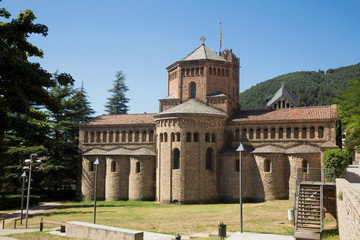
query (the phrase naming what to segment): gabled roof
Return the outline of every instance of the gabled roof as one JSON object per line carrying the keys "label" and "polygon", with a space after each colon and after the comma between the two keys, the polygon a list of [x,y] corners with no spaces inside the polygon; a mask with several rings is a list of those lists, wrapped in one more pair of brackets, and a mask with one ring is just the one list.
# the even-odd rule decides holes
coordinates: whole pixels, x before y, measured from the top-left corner
{"label": "gabled roof", "polygon": [[170,94],[172,95],[169,95],[159,100],[172,99],[178,99],[178,97],[174,94]]}
{"label": "gabled roof", "polygon": [[308,145],[301,145],[285,150],[286,154],[305,153],[319,153],[322,151],[317,147],[316,147]]}
{"label": "gabled roof", "polygon": [[298,120],[298,121],[305,120],[309,120],[332,119],[337,119],[337,109],[335,103],[334,105],[326,106],[304,107],[294,108],[290,108],[271,110],[255,110],[241,111],[235,114],[231,117],[231,121],[239,122],[256,121],[265,121]]}
{"label": "gabled roof", "polygon": [[179,61],[185,61],[198,60],[207,59],[221,61],[226,61],[223,57],[219,56],[219,55],[209,48],[204,45],[206,44],[201,44],[200,46],[185,57]]}
{"label": "gabled roof", "polygon": [[93,149],[83,154],[85,156],[99,155],[103,155],[108,152],[100,149]]}
{"label": "gabled roof", "polygon": [[86,123],[82,125],[84,126],[88,126],[105,125],[112,125],[125,124],[123,125],[132,124],[150,124],[155,123],[154,120],[154,114],[117,114],[115,115],[100,115]]}
{"label": "gabled roof", "polygon": [[194,99],[191,99],[181,104],[169,109],[162,112],[156,116],[160,116],[170,114],[178,114],[176,113],[185,114],[207,114],[223,116],[227,116],[227,114],[219,110],[206,105]]}
{"label": "gabled roof", "polygon": [[296,106],[298,106],[298,98],[286,88],[285,89],[284,83],[281,88],[276,92],[268,102],[266,106],[268,107],[277,100],[282,97],[286,99]]}
{"label": "gabled roof", "polygon": [[99,149],[93,149],[82,155],[87,156],[98,155],[115,156],[119,155],[128,156],[156,156],[156,154],[152,151],[148,149],[144,148],[140,148],[135,150],[131,150],[122,148],[118,148],[110,151],[107,151]]}
{"label": "gabled roof", "polygon": [[253,152],[254,153],[283,153],[286,151],[283,149],[275,146],[269,145],[261,147],[255,149]]}

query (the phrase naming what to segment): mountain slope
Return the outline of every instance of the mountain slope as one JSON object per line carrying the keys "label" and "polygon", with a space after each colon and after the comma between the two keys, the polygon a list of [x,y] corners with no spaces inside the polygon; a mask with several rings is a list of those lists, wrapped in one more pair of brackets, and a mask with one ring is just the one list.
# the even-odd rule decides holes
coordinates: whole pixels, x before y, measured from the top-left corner
{"label": "mountain slope", "polygon": [[285,82],[285,87],[301,99],[301,106],[311,106],[328,105],[333,103],[332,99],[335,95],[340,93],[341,87],[346,87],[348,80],[352,80],[357,77],[360,77],[360,63],[346,67],[342,67],[335,69],[329,69],[325,72],[319,70],[318,72],[312,71],[301,71],[282,75],[260,83],[254,86],[240,94],[240,103],[242,107],[242,110],[259,109],[263,109],[267,99],[270,99],[275,92],[281,87],[282,82]]}

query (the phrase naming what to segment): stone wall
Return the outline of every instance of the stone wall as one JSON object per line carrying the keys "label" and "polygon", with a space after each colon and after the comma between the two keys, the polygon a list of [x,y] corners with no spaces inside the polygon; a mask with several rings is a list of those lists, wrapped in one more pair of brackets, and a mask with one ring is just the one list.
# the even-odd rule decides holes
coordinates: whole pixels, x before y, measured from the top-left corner
{"label": "stone wall", "polygon": [[129,192],[129,177],[130,171],[129,156],[108,156],[106,159],[107,166],[106,167],[106,180],[105,199],[108,201],[129,200],[128,190]]}
{"label": "stone wall", "polygon": [[129,200],[138,201],[155,201],[155,157],[149,156],[130,156],[130,165],[129,188]]}
{"label": "stone wall", "polygon": [[[179,119],[175,117],[165,118],[157,120],[157,149],[158,153],[157,166],[157,192],[157,201],[164,203],[178,202],[183,203],[208,202],[214,202],[218,200],[219,192],[220,156],[223,143],[223,132],[225,121],[221,118],[215,117],[193,116],[186,118]],[[179,165],[177,169],[174,165],[174,152],[179,151]],[[211,159],[211,165],[207,170],[206,165],[207,151],[212,152],[208,154]]]}
{"label": "stone wall", "polygon": [[360,191],[350,184],[347,180],[343,179],[336,179],[337,210],[338,224],[339,233],[340,239],[344,240],[351,239],[360,239]]}
{"label": "stone wall", "polygon": [[82,186],[81,184],[82,192],[82,196],[81,196],[83,201],[89,201],[94,199],[94,188],[95,170],[95,166],[93,166],[94,161],[95,163],[96,158],[98,158],[100,163],[98,166],[97,193],[97,200],[105,200],[105,186],[106,164],[106,160],[104,156],[89,156],[87,157],[83,157],[82,168]]}

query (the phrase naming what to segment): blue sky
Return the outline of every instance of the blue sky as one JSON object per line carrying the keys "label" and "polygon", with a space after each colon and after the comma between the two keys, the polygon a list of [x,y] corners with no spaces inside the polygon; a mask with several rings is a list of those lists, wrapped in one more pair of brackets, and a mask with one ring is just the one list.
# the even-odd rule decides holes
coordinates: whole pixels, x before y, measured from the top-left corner
{"label": "blue sky", "polygon": [[219,21],[222,20],[223,48],[231,49],[241,60],[240,83],[241,92],[258,83],[285,73],[306,70],[324,70],[360,63],[360,13],[360,1],[308,0],[281,0],[193,1],[148,1],[106,0],[102,1],[84,0],[3,0],[0,5],[4,7],[15,17],[21,10],[32,9],[37,18],[36,22],[47,25],[49,29],[47,37],[31,36],[30,41],[44,51],[45,55],[43,59],[33,59],[51,74],[56,71],[70,73],[76,81],[76,86],[80,87],[83,81],[91,103],[97,114],[103,114],[106,98],[110,96],[108,89],[112,88],[115,73],[121,69],[126,75],[126,83],[130,89],[127,95],[130,99],[130,113],[158,112],[158,99],[165,97],[167,92],[167,76],[166,67],[181,59],[201,44],[200,38],[203,34],[207,39],[205,44],[214,51],[219,51]]}

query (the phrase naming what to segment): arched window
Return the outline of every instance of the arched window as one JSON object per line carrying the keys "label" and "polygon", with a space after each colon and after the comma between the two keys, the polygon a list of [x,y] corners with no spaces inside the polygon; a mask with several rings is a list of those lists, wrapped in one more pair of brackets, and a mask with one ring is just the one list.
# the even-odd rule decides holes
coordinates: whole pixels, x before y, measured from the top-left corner
{"label": "arched window", "polygon": [[212,148],[208,148],[206,151],[206,169],[208,170],[212,170],[213,166],[212,167],[213,163],[213,159],[211,158],[213,158],[212,154],[213,156],[212,150],[213,152]]}
{"label": "arched window", "polygon": [[264,171],[266,172],[270,172],[271,170],[271,161],[269,160],[265,160],[264,165]]}
{"label": "arched window", "polygon": [[115,136],[115,141],[118,142],[120,141],[120,132],[118,131],[116,131]]}
{"label": "arched window", "polygon": [[284,131],[282,127],[280,128],[279,129],[279,134],[278,138],[281,139],[283,139],[283,135]]}
{"label": "arched window", "polygon": [[90,137],[90,142],[94,142],[95,140],[95,135],[94,131],[92,131]]}
{"label": "arched window", "polygon": [[304,160],[302,162],[302,168],[304,173],[307,173],[308,171],[308,161]]}
{"label": "arched window", "polygon": [[185,69],[182,69],[182,76],[185,76]]}
{"label": "arched window", "polygon": [[189,76],[190,76],[190,69],[188,67],[186,70],[186,75]]}
{"label": "arched window", "polygon": [[103,133],[103,142],[107,142],[107,133],[105,130]]}
{"label": "arched window", "polygon": [[139,138],[140,134],[139,131],[136,131],[135,134],[135,142],[139,142]]}
{"label": "arched window", "polygon": [[190,98],[196,98],[196,84],[193,82],[191,82],[190,87]]}
{"label": "arched window", "polygon": [[147,132],[145,131],[143,131],[142,136],[142,142],[146,142],[146,138]]}
{"label": "arched window", "polygon": [[199,68],[197,66],[196,71],[196,75],[199,75]]}
{"label": "arched window", "polygon": [[213,143],[216,142],[216,136],[214,132],[212,135],[212,141]]}
{"label": "arched window", "polygon": [[210,67],[209,70],[209,74],[212,75],[212,67]]}
{"label": "arched window", "polygon": [[258,128],[256,130],[256,139],[260,139],[261,137],[261,130],[262,129]]}
{"label": "arched window", "polygon": [[307,129],[305,126],[302,130],[302,137],[304,140],[307,136],[306,137],[307,133]]}
{"label": "arched window", "polygon": [[179,132],[176,134],[177,138],[177,142],[180,142],[180,133]]}
{"label": "arched window", "polygon": [[211,134],[207,133],[205,135],[205,142],[210,142],[210,135]]}
{"label": "arched window", "polygon": [[194,68],[191,68],[191,76],[194,76]]}
{"label": "arched window", "polygon": [[160,142],[163,142],[163,133],[160,133]]}
{"label": "arched window", "polygon": [[140,162],[136,162],[136,173],[140,173],[141,169],[140,170],[141,165],[140,167]]}
{"label": "arched window", "polygon": [[173,169],[179,169],[180,167],[180,152],[178,148],[175,148],[173,152]]}
{"label": "arched window", "polygon": [[96,141],[99,142],[100,142],[100,140],[101,132],[99,131],[97,131],[97,137]]}
{"label": "arched window", "polygon": [[149,141],[153,141],[154,133],[153,131],[150,131],[149,137]]}
{"label": "arched window", "polygon": [[217,75],[220,76],[220,68],[218,68],[217,71]]}
{"label": "arched window", "polygon": [[193,135],[193,140],[194,142],[198,142],[199,140],[199,135],[196,131]]}
{"label": "arched window", "polygon": [[226,75],[224,73],[224,69],[222,69],[221,72],[222,76]]}
{"label": "arched window", "polygon": [[236,159],[235,162],[235,171],[238,172],[239,172],[240,167],[239,160],[240,159]]}
{"label": "arched window", "polygon": [[323,138],[324,136],[324,128],[323,127],[319,127],[318,130],[318,138]]}
{"label": "arched window", "polygon": [[94,162],[93,161],[89,161],[89,171],[92,172],[94,171]]}
{"label": "arched window", "polygon": [[111,172],[116,172],[116,163],[117,162],[113,161],[111,163]]}
{"label": "arched window", "polygon": [[113,142],[113,131],[110,131],[109,134],[109,142]]}
{"label": "arched window", "polygon": [[249,139],[253,139],[254,133],[254,132],[253,128],[250,128],[249,131]]}
{"label": "arched window", "polygon": [[186,137],[186,142],[191,142],[191,133],[189,132],[187,132]]}
{"label": "arched window", "polygon": [[286,130],[286,138],[289,139],[291,138],[291,129],[289,126]]}
{"label": "arched window", "polygon": [[133,140],[133,132],[131,131],[129,131],[128,136],[128,142],[132,142]]}
{"label": "arched window", "polygon": [[240,130],[238,129],[236,129],[235,134],[235,140],[238,141],[240,140]]}
{"label": "arched window", "polygon": [[310,130],[310,138],[313,138],[311,139],[315,138],[315,127],[311,127]]}
{"label": "arched window", "polygon": [[87,143],[89,139],[88,138],[88,131],[84,131],[84,142]]}
{"label": "arched window", "polygon": [[242,139],[246,139],[247,138],[246,134],[247,136],[247,130],[248,129],[244,128],[242,130]]}
{"label": "arched window", "polygon": [[274,139],[275,139],[275,133],[276,129],[275,128],[271,128],[271,138]]}
{"label": "arched window", "polygon": [[204,67],[201,67],[200,70],[200,74],[203,75],[204,75]]}
{"label": "arched window", "polygon": [[175,134],[173,133],[171,133],[171,142],[175,142]]}
{"label": "arched window", "polygon": [[294,138],[297,139],[299,138],[299,128],[295,128],[294,131]]}
{"label": "arched window", "polygon": [[268,139],[268,128],[264,128],[264,139]]}
{"label": "arched window", "polygon": [[167,142],[168,140],[168,138],[166,137],[168,137],[166,132],[165,134],[164,132],[164,142]]}
{"label": "arched window", "polygon": [[226,70],[226,76],[229,76],[229,72],[230,71]]}
{"label": "arched window", "polygon": [[126,131],[124,131],[122,132],[122,136],[121,140],[122,142],[126,142]]}

